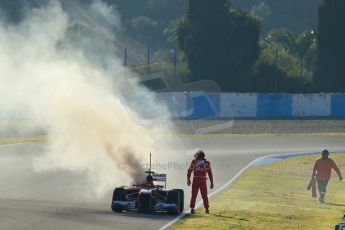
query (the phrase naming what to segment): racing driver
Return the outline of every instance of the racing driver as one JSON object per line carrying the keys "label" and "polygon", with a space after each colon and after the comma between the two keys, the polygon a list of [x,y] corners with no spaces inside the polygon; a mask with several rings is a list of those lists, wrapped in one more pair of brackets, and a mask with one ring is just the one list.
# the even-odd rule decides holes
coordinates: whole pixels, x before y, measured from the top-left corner
{"label": "racing driver", "polygon": [[201,194],[206,213],[209,214],[209,206],[207,192],[207,179],[206,175],[207,173],[210,180],[210,188],[213,189],[214,187],[213,180],[213,176],[210,162],[205,159],[205,154],[203,150],[199,150],[196,152],[196,156],[195,158],[191,163],[187,173],[187,185],[190,186],[191,182],[190,177],[193,172],[192,194],[191,200],[190,202],[191,214],[195,213],[194,207],[195,209],[195,204],[197,196],[199,189],[200,189]]}

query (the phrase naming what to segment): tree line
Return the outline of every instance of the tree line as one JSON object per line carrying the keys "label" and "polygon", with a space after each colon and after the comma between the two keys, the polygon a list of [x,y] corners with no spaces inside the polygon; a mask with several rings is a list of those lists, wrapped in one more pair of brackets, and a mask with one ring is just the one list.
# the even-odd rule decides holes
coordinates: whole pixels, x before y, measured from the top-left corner
{"label": "tree line", "polygon": [[[177,45],[182,53],[178,58],[183,59],[178,64],[176,74],[186,82],[208,79],[216,81],[224,91],[245,92],[345,92],[345,38],[345,1],[341,0],[268,0],[263,3],[261,0],[173,0],[102,0],[111,5],[114,4],[120,13],[126,33],[147,47],[151,47],[152,59],[160,60],[164,59],[169,60],[173,54],[168,49],[172,50]],[[17,22],[21,20],[24,7],[39,7],[50,1],[44,0],[1,0],[0,4],[1,10],[6,14],[9,21]],[[171,66],[168,61],[164,62],[157,61],[157,65],[152,65],[152,70],[173,76]],[[318,16],[318,25],[313,28],[303,31],[307,26],[312,25]],[[145,67],[137,69],[140,74],[146,74]],[[89,4],[91,0],[79,0],[80,4]],[[301,15],[307,13],[309,20],[303,20]],[[294,30],[274,27],[283,25]],[[241,10],[234,7],[241,7],[249,10]],[[294,8],[296,12],[295,17],[291,12]],[[286,14],[281,13],[282,9],[286,10]]]}
{"label": "tree line", "polygon": [[216,81],[221,87],[223,91],[242,92],[321,92],[345,92],[345,0],[325,0],[318,8],[319,21],[317,28],[308,30],[296,35],[288,29],[274,29],[269,32],[263,38],[260,31],[262,18],[241,10],[233,9],[229,0],[189,0],[189,5],[186,15],[180,18],[170,32],[173,39],[185,55],[185,60],[190,71],[190,81],[209,79]]}

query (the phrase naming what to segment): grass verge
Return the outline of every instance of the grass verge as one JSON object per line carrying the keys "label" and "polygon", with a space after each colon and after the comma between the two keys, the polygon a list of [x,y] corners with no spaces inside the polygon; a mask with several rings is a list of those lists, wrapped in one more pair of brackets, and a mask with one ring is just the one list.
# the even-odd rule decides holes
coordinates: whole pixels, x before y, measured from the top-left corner
{"label": "grass verge", "polygon": [[34,137],[30,137],[14,138],[0,138],[0,145],[13,144],[25,143],[30,142],[34,142],[47,141],[48,138],[45,136],[38,136]]}
{"label": "grass verge", "polygon": [[[203,209],[196,210],[196,214],[187,216],[175,224],[170,229],[274,229],[310,229],[317,230],[334,229],[334,225],[340,221],[345,211],[345,195],[344,182],[339,182],[337,177],[334,172],[328,187],[328,191],[325,204],[320,204],[317,199],[311,197],[311,192],[306,189],[314,162],[319,156],[315,155],[284,160],[262,166],[250,168],[235,183],[225,190],[210,199],[210,206],[211,215],[205,215]],[[345,155],[341,154],[332,154],[331,156],[336,162],[341,170],[345,172]]]}

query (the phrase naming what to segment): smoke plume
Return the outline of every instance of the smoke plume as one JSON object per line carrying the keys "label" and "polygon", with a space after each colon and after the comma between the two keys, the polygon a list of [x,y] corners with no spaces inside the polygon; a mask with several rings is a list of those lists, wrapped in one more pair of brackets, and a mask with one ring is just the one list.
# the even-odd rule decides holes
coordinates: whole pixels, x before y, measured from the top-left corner
{"label": "smoke plume", "polygon": [[[148,154],[156,148],[161,133],[169,129],[162,125],[157,125],[157,121],[151,122],[143,122],[140,116],[146,116],[143,111],[138,109],[144,103],[147,111],[159,111],[160,115],[168,113],[165,107],[157,103],[153,95],[136,85],[131,84],[126,80],[133,75],[123,71],[122,61],[114,54],[120,52],[113,44],[117,39],[115,31],[121,31],[120,20],[115,8],[106,5],[98,0],[83,8],[63,7],[56,0],[41,8],[28,10],[23,20],[17,24],[7,24],[2,20],[0,24],[0,113],[3,119],[10,120],[16,115],[25,123],[20,125],[21,130],[29,126],[34,130],[44,130],[49,138],[44,154],[35,157],[32,167],[36,173],[42,176],[53,172],[64,171],[84,178],[82,187],[88,188],[85,197],[101,197],[116,185],[127,184],[143,179],[143,168],[141,164],[148,161]],[[146,102],[135,102],[127,106],[128,95],[133,98],[142,98]],[[159,160],[167,156],[157,154],[154,159]],[[119,166],[121,162],[125,163],[125,167]],[[64,187],[63,182],[59,181],[60,186]]]}

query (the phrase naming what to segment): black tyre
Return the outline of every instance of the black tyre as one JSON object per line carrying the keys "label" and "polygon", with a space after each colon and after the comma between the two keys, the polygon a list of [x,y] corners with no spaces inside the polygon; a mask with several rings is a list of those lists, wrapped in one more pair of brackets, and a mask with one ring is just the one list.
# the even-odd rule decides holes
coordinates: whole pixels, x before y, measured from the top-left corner
{"label": "black tyre", "polygon": [[114,192],[113,193],[113,201],[124,201],[126,196],[126,192],[124,188],[118,187],[120,188],[115,188]]}
{"label": "black tyre", "polygon": [[180,205],[179,209],[180,208],[179,212],[183,212],[184,208],[184,190],[182,189],[173,189],[177,191],[178,191],[179,195],[179,202],[180,200],[179,205],[180,203],[179,207]]}
{"label": "black tyre", "polygon": [[345,228],[345,224],[338,224],[335,226],[335,230],[344,230]]}
{"label": "black tyre", "polygon": [[120,213],[124,211],[126,209],[122,206],[118,205],[112,205],[111,208],[113,212],[115,212]]}
{"label": "black tyre", "polygon": [[[125,199],[125,189],[123,188],[115,188],[114,192],[113,193],[113,201],[124,201]],[[123,206],[114,204],[112,202],[111,208],[114,212],[118,212],[118,213],[122,212],[125,208]]]}
{"label": "black tyre", "polygon": [[141,193],[139,194],[138,207],[139,211],[144,212],[149,212],[153,211],[152,201],[151,198],[151,194],[149,193]]}
{"label": "black tyre", "polygon": [[[178,206],[180,205],[179,192],[176,190],[172,190],[168,192],[167,197],[167,203],[172,204],[177,204]],[[172,209],[168,209],[168,213],[171,214],[177,214],[179,211],[179,209],[171,208]]]}

